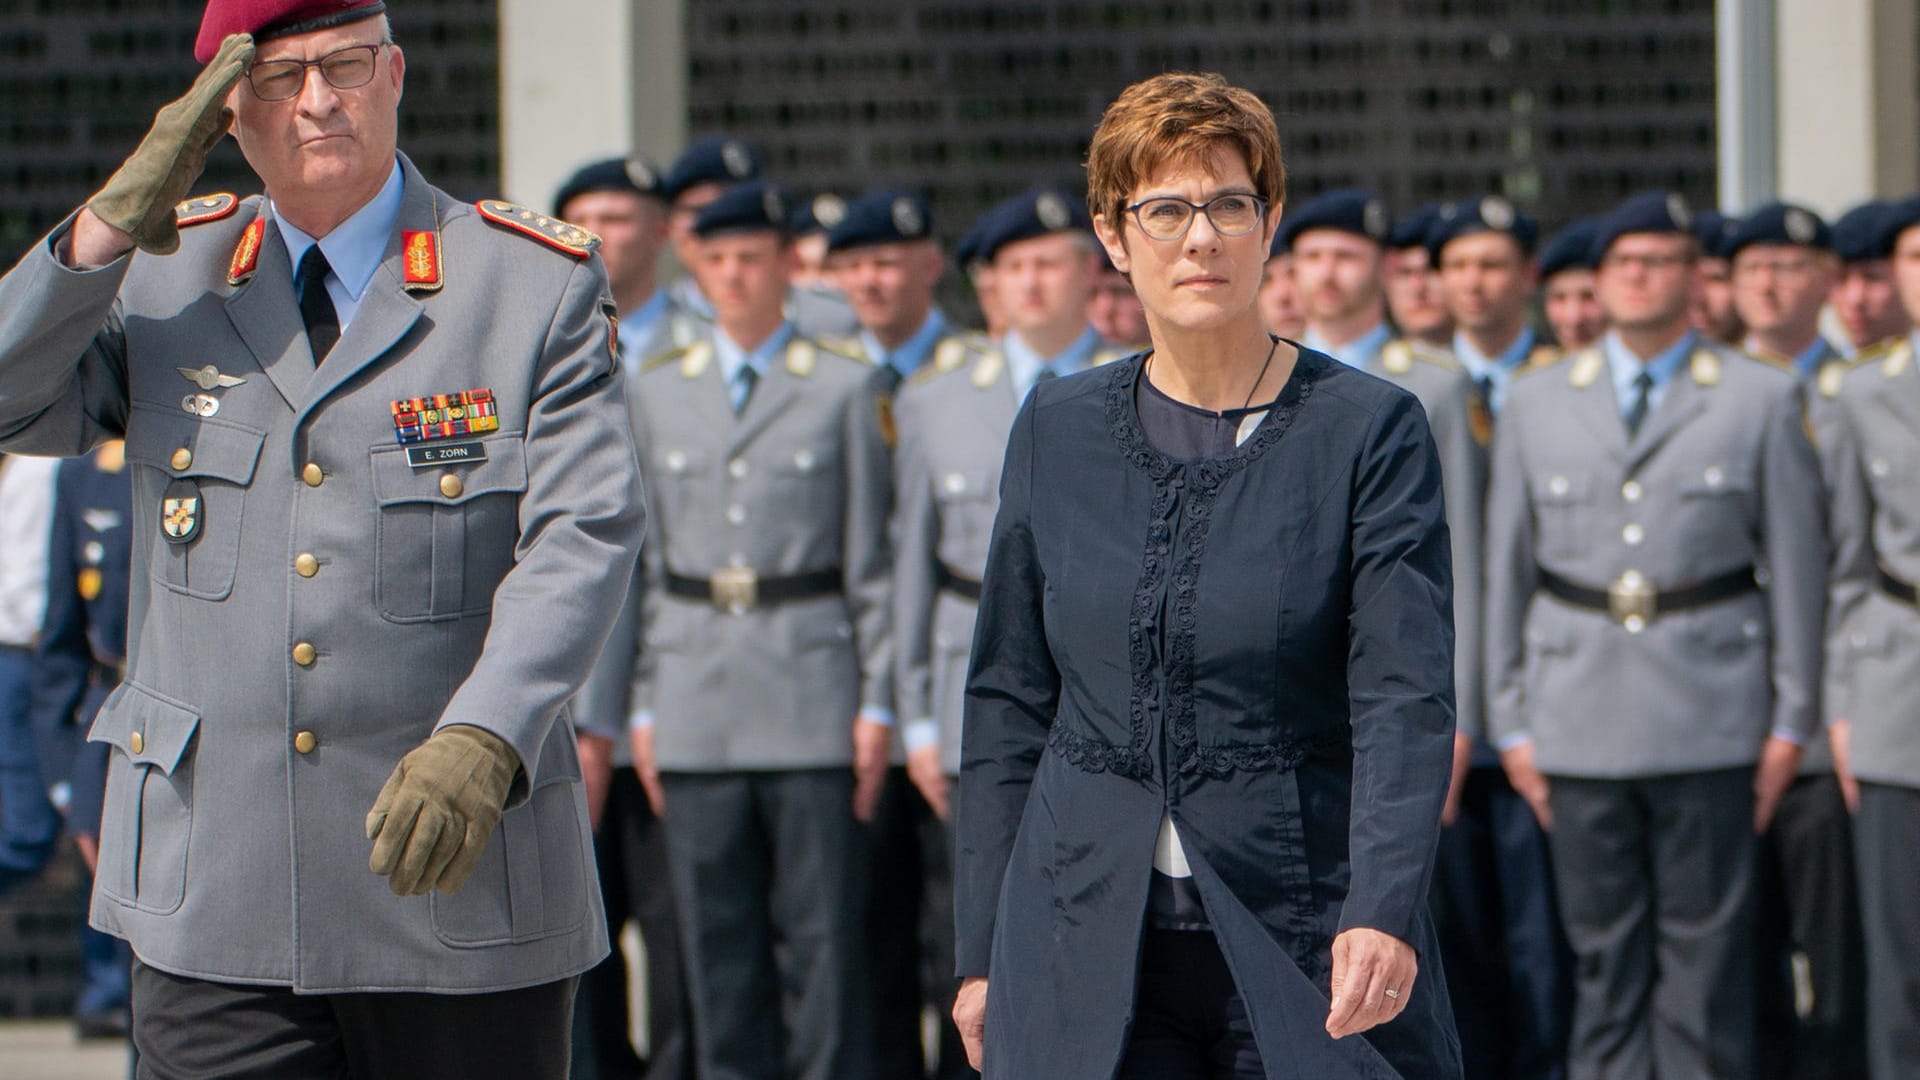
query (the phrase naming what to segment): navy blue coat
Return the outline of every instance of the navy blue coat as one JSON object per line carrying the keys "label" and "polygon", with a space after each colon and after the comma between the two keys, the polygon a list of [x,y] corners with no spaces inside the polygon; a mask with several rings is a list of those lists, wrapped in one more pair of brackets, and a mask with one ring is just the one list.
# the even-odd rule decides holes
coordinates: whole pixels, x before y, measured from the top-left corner
{"label": "navy blue coat", "polygon": [[[956,880],[958,974],[988,977],[987,1078],[1108,1078],[1120,1065],[1132,1013],[1155,838],[1164,812],[1174,819],[1221,947],[1248,1008],[1269,1078],[1457,1078],[1459,1054],[1425,901],[1450,764],[1454,722],[1450,556],[1437,455],[1420,405],[1405,390],[1306,350],[1272,412],[1233,455],[1191,464],[1168,459],[1143,437],[1134,397],[1142,357],[1037,386],[1011,432],[965,701]],[[1421,968],[1402,1015],[1390,1024],[1337,1042],[1325,1035],[1333,936],[1350,927],[1376,928],[1412,944]]]}

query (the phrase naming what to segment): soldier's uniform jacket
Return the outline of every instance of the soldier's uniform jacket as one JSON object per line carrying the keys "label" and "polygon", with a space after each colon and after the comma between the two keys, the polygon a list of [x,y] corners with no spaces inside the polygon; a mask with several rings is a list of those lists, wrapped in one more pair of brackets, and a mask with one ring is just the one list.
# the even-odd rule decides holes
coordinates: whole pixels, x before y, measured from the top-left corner
{"label": "soldier's uniform jacket", "polygon": [[[179,252],[161,259],[138,254],[91,272],[61,267],[45,240],[0,283],[0,448],[68,456],[124,434],[133,482],[132,669],[97,717],[90,738],[113,745],[92,919],[156,967],[196,977],[317,990],[487,991],[548,982],[588,969],[608,951],[567,702],[598,652],[631,572],[643,526],[638,474],[610,342],[606,278],[583,232],[495,203],[501,225],[428,185],[402,156],[403,197],[395,234],[345,333],[316,371],[298,310],[286,246],[259,198],[191,201]],[[459,894],[399,898],[369,869],[364,817],[399,759],[444,724],[481,725],[510,743],[524,765],[477,871]],[[498,429],[404,446],[398,442],[394,401],[489,390]],[[413,468],[408,452],[421,446],[454,459]]]}
{"label": "soldier's uniform jacket", "polygon": [[[1637,777],[1751,765],[1771,730],[1808,740],[1815,734],[1827,557],[1819,466],[1805,433],[1800,391],[1793,377],[1733,350],[1702,345],[1668,382],[1663,397],[1629,441],[1603,353],[1597,346],[1513,383],[1495,435],[1487,531],[1487,679],[1491,733],[1497,745],[1530,734],[1539,768],[1551,774],[1608,778]],[[1617,614],[1574,606],[1539,589],[1542,569],[1583,588],[1607,589],[1635,571],[1661,592],[1699,585],[1751,566],[1763,569],[1768,585],[1700,607],[1637,619],[1625,604]]]}
{"label": "soldier's uniform jacket", "polygon": [[1901,583],[1920,582],[1920,377],[1912,341],[1903,340],[1855,365],[1842,379],[1836,400],[1842,415],[1827,451],[1833,466],[1832,530],[1835,562],[1828,641],[1827,716],[1852,720],[1852,768],[1860,779],[1912,788],[1920,786],[1920,609],[1889,594],[1881,585],[1881,569]]}
{"label": "soldier's uniform jacket", "polygon": [[[1820,459],[1822,477],[1829,492],[1833,491],[1835,463],[1830,449],[1837,437],[1834,428],[1839,422],[1840,408],[1837,401],[1841,383],[1847,371],[1873,354],[1872,351],[1850,359],[1830,342],[1823,338],[1817,343],[1820,347],[1810,380],[1805,380],[1804,390],[1807,432]],[[1807,743],[1798,768],[1799,776],[1829,775],[1834,765],[1829,741],[1824,728],[1825,720],[1833,714],[1823,708],[1820,713],[1821,727]]]}
{"label": "soldier's uniform jacket", "polygon": [[[631,710],[653,717],[659,768],[671,771],[803,769],[851,764],[850,726],[860,711],[891,711],[892,683],[887,607],[888,575],[889,453],[882,431],[886,393],[872,367],[797,336],[760,379],[737,417],[712,344],[704,340],[650,367],[632,389],[641,457],[651,499],[648,543],[631,664]],[[838,571],[841,587],[832,593],[736,610],[707,600],[674,595],[663,587],[666,574],[703,579],[749,569],[757,582]]]}

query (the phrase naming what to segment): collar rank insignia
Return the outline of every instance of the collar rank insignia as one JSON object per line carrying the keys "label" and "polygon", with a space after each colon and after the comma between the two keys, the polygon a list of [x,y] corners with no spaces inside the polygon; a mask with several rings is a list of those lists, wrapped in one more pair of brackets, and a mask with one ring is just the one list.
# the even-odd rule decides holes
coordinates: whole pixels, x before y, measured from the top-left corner
{"label": "collar rank insignia", "polygon": [[491,432],[499,428],[496,407],[490,388],[393,401],[391,405],[398,442],[404,445],[438,439]]}
{"label": "collar rank insignia", "polygon": [[426,230],[402,230],[403,288],[410,292],[437,292],[443,287],[439,238],[435,232]]}
{"label": "collar rank insignia", "polygon": [[250,280],[256,270],[266,227],[266,219],[262,215],[249,224],[242,234],[230,262],[228,281],[230,285],[240,285]]}
{"label": "collar rank insignia", "polygon": [[168,486],[162,496],[160,522],[163,537],[169,544],[186,545],[198,537],[202,526],[201,492],[197,483],[189,479],[177,479]]}

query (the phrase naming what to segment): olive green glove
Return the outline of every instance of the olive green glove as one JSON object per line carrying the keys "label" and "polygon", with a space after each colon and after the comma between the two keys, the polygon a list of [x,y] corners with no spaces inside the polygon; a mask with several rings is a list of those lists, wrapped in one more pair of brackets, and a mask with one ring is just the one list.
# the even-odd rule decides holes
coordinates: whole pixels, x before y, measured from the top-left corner
{"label": "olive green glove", "polygon": [[473,873],[500,818],[520,762],[512,747],[493,733],[472,725],[452,725],[442,728],[402,758],[378,796],[365,824],[367,839],[374,841],[370,862],[372,872],[389,878],[390,887],[396,895],[423,895],[437,888],[444,894],[456,893]]}
{"label": "olive green glove", "polygon": [[255,50],[250,34],[229,35],[186,95],[162,108],[142,143],[87,204],[102,221],[131,235],[140,250],[154,254],[170,254],[180,246],[174,208],[202,173],[207,155],[229,129],[233,113],[223,105],[229,93],[251,64]]}

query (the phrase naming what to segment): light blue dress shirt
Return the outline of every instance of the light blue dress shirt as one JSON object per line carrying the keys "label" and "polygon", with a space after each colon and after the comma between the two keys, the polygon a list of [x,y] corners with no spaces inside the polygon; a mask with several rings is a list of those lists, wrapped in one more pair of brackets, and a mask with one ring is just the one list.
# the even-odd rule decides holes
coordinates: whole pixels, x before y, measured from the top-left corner
{"label": "light blue dress shirt", "polygon": [[1796,373],[1802,381],[1812,381],[1817,375],[1819,369],[1827,353],[1828,343],[1817,335],[1809,347],[1793,359],[1793,366]]}
{"label": "light blue dress shirt", "polygon": [[365,292],[392,239],[403,200],[403,176],[397,160],[388,178],[375,197],[318,241],[283,219],[269,201],[269,208],[279,226],[296,278],[302,257],[317,243],[332,270],[324,280],[343,336],[349,326]]}
{"label": "light blue dress shirt", "polygon": [[668,289],[684,310],[707,322],[713,322],[715,315],[711,302],[706,298],[694,279],[689,274],[674,283]]}
{"label": "light blue dress shirt", "polygon": [[650,298],[636,310],[621,315],[620,352],[625,373],[630,377],[637,375],[639,366],[646,358],[635,354],[636,343],[651,339],[653,326],[665,317],[669,304],[667,293],[657,288]]}
{"label": "light blue dress shirt", "polygon": [[1332,345],[1314,329],[1310,328],[1303,334],[1301,344],[1311,349],[1327,354],[1357,369],[1366,370],[1372,365],[1391,338],[1391,329],[1383,323],[1354,340],[1340,346]]}
{"label": "light blue dress shirt", "polygon": [[1505,394],[1514,374],[1532,352],[1535,344],[1535,335],[1531,326],[1525,326],[1510,346],[1495,357],[1488,357],[1481,353],[1464,332],[1456,332],[1453,342],[1453,351],[1460,364],[1475,381],[1488,380],[1488,403],[1490,411],[1497,415],[1503,406]]}
{"label": "light blue dress shirt", "polygon": [[1653,383],[1648,394],[1648,416],[1657,410],[1674,376],[1699,344],[1697,332],[1689,331],[1676,343],[1644,363],[1622,344],[1617,331],[1608,331],[1602,338],[1601,347],[1608,364],[1619,410],[1624,421],[1637,395],[1634,382],[1643,370],[1653,377]]}
{"label": "light blue dress shirt", "polygon": [[942,312],[936,307],[931,309],[924,323],[909,339],[893,350],[887,350],[869,330],[863,329],[858,335],[868,359],[877,366],[892,366],[903,379],[913,374],[925,363],[937,344],[948,332],[948,325]]}
{"label": "light blue dress shirt", "polygon": [[1089,325],[1081,336],[1055,357],[1042,357],[1013,330],[1007,331],[1002,345],[1016,397],[1023,402],[1044,369],[1057,376],[1065,376],[1086,369],[1103,342],[1096,331]]}
{"label": "light blue dress shirt", "polygon": [[735,343],[721,327],[715,325],[713,339],[716,359],[726,383],[730,399],[737,413],[744,403],[744,389],[738,380],[742,367],[751,367],[758,378],[764,378],[774,359],[781,354],[795,333],[791,323],[783,322],[767,340],[750,352]]}

